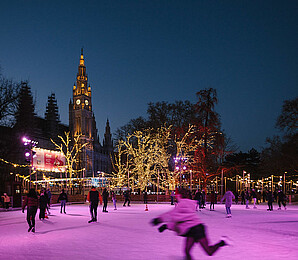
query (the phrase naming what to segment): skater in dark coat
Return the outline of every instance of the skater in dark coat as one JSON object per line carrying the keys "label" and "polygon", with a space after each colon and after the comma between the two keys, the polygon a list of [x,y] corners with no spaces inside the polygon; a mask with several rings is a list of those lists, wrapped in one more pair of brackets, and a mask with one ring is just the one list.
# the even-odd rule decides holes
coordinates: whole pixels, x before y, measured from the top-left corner
{"label": "skater in dark coat", "polygon": [[286,197],[283,191],[281,190],[279,190],[277,194],[278,202],[279,207],[278,210],[281,210],[281,203],[284,207],[286,211],[287,208],[286,207]]}
{"label": "skater in dark coat", "polygon": [[106,213],[108,212],[107,209],[108,200],[109,194],[106,188],[105,187],[102,194],[103,204],[103,212],[107,212]]}
{"label": "skater in dark coat", "polygon": [[128,205],[127,206],[130,206],[130,192],[127,190],[126,190],[123,195],[125,200],[123,205],[125,208],[126,204],[127,201]]}
{"label": "skater in dark coat", "polygon": [[238,192],[236,190],[235,195],[235,204],[237,205],[238,204],[239,196]]}
{"label": "skater in dark coat", "polygon": [[95,188],[96,187],[92,186],[91,191],[89,191],[87,198],[87,199],[90,203],[90,208],[91,220],[87,222],[89,223],[93,222],[97,222],[97,211],[99,201],[101,206],[102,204],[102,198],[100,194]]}
{"label": "skater in dark coat", "polygon": [[60,200],[61,202],[61,208],[60,212],[62,215],[62,209],[64,210],[64,214],[66,214],[66,212],[65,208],[67,201],[68,203],[68,198],[66,192],[65,194],[64,189],[63,188],[61,194],[60,194],[57,202],[59,203]]}
{"label": "skater in dark coat", "polygon": [[213,191],[211,191],[210,198],[210,211],[214,211],[215,197],[215,192]]}
{"label": "skater in dark coat", "polygon": [[35,217],[37,212],[38,204],[38,198],[35,189],[31,188],[29,191],[28,195],[24,198],[22,209],[23,214],[24,212],[24,210],[27,205],[27,220],[29,227],[28,232],[33,231],[31,232],[35,232]]}
{"label": "skater in dark coat", "polygon": [[198,206],[200,210],[201,208],[202,198],[202,194],[200,190],[198,189],[195,195],[194,199],[197,201],[196,210],[197,211]]}
{"label": "skater in dark coat", "polygon": [[166,223],[158,228],[160,232],[162,232],[167,229],[175,231],[177,235],[181,236],[186,237],[185,250],[186,259],[191,260],[192,258],[190,252],[192,248],[195,243],[199,243],[205,251],[209,256],[213,255],[219,248],[228,244],[226,241],[222,240],[217,243],[217,244],[210,246],[207,235],[205,232],[205,226],[199,218],[196,212],[196,203],[194,200],[188,199],[189,195],[187,190],[181,187],[176,195],[176,198],[178,202],[175,208],[167,212],[152,220],[152,225],[157,225],[161,223]]}
{"label": "skater in dark coat", "polygon": [[269,211],[273,211],[273,204],[272,206],[273,200],[273,195],[271,191],[269,189],[266,194],[267,194],[268,208],[267,210]]}
{"label": "skater in dark coat", "polygon": [[148,196],[146,190],[144,190],[143,195],[144,204],[147,204],[148,202]]}
{"label": "skater in dark coat", "polygon": [[40,195],[39,202],[39,209],[40,207],[39,218],[40,220],[45,219],[45,212],[47,207],[48,201],[46,196],[45,195],[44,191],[42,190]]}

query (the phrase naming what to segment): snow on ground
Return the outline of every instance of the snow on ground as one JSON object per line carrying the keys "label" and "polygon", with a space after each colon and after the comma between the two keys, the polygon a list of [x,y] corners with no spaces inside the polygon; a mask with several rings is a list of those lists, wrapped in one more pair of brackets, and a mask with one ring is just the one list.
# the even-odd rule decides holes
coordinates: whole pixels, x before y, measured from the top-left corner
{"label": "snow on ground", "polygon": [[[168,204],[148,204],[150,210],[146,213],[144,204],[134,204],[130,207],[123,207],[118,204],[118,210],[114,210],[110,204],[108,213],[101,212],[101,205],[98,210],[99,214],[97,223],[87,223],[90,218],[88,204],[67,205],[67,214],[60,214],[60,207],[52,207],[50,218],[41,222],[36,216],[36,233],[27,233],[26,215],[19,211],[0,212],[0,259],[73,259],[148,259],[180,260],[184,259],[183,247],[185,238],[176,236],[173,232],[167,230],[160,234],[155,226],[149,224],[150,220],[173,207]],[[266,212],[267,205],[259,205],[257,209],[247,209],[242,205],[232,205],[233,218],[226,218],[224,205],[215,205],[215,211],[203,210],[197,213],[207,227],[207,230],[211,243],[217,243],[223,234],[234,240],[234,246],[220,248],[211,259],[227,259],[231,260],[248,259],[266,259],[270,260],[281,259],[298,260],[298,205],[290,205],[287,210],[276,211],[276,204],[273,212]],[[192,251],[193,259],[210,259],[197,244]]]}

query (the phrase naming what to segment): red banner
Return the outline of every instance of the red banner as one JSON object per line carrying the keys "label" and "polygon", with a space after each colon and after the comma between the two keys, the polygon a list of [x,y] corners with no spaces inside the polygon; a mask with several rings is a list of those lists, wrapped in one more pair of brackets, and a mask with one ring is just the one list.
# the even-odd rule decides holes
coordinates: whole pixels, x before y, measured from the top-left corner
{"label": "red banner", "polygon": [[33,167],[37,170],[45,171],[58,172],[63,172],[66,170],[65,165],[65,157],[63,153],[55,151],[43,149],[41,148],[33,148],[33,151],[37,153],[33,156]]}

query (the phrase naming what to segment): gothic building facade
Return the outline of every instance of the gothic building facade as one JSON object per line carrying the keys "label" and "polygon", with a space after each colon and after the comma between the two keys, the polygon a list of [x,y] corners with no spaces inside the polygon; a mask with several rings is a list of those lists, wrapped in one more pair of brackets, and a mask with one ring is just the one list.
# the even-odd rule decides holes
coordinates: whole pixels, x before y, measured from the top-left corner
{"label": "gothic building facade", "polygon": [[76,78],[76,82],[73,87],[73,95],[69,105],[69,127],[73,137],[80,136],[80,143],[83,144],[87,143],[80,155],[79,162],[77,169],[81,169],[85,168],[86,176],[97,176],[101,172],[110,173],[112,169],[111,159],[113,152],[113,147],[112,136],[110,130],[109,121],[106,122],[106,127],[104,135],[103,144],[100,143],[94,114],[92,110],[92,100],[91,87],[88,83],[88,75],[87,77],[85,62],[83,54],[83,50],[82,49]]}

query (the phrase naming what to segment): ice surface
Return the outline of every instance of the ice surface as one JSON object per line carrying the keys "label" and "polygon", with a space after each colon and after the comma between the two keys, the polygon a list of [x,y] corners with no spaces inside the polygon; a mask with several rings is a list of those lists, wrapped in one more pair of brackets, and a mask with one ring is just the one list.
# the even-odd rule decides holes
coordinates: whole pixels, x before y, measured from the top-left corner
{"label": "ice surface", "polygon": [[[90,219],[88,205],[68,205],[66,209],[67,214],[60,214],[59,207],[52,207],[50,218],[41,222],[36,216],[36,233],[27,233],[26,215],[19,211],[0,212],[0,259],[87,259],[163,259],[180,260],[184,259],[183,247],[185,238],[176,236],[173,232],[167,230],[160,234],[156,227],[149,225],[150,220],[173,207],[168,204],[148,204],[149,211],[145,211],[145,204],[134,204],[130,207],[119,206],[118,210],[113,210],[113,206],[109,204],[108,213],[101,212],[102,208],[98,209],[99,214],[97,223],[87,223]],[[193,259],[226,259],[230,260],[261,259],[273,260],[278,259],[298,260],[298,205],[290,205],[287,210],[277,211],[276,205],[273,212],[266,212],[267,205],[259,205],[257,209],[247,209],[242,205],[232,205],[232,218],[226,218],[224,205],[215,205],[215,211],[203,210],[197,213],[207,227],[207,230],[211,243],[217,243],[222,235],[229,236],[234,242],[234,246],[220,248],[211,258],[205,254],[198,244],[192,250]]]}

